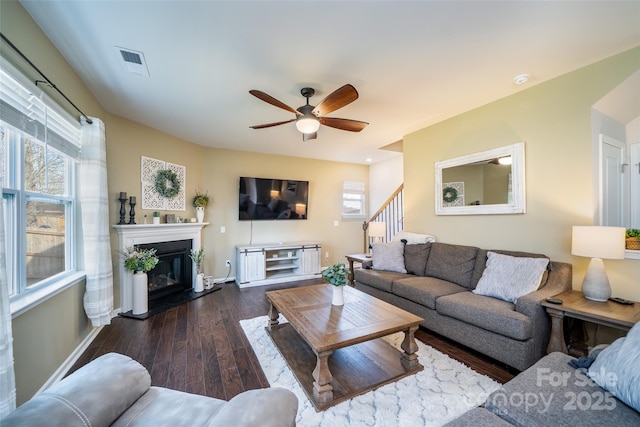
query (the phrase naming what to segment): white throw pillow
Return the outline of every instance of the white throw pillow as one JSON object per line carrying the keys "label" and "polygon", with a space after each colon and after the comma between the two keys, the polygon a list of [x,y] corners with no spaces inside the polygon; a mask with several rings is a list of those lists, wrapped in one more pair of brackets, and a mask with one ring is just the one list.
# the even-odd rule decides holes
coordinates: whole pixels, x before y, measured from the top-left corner
{"label": "white throw pillow", "polygon": [[589,368],[588,375],[600,386],[613,394],[619,399],[640,413],[640,350],[640,323],[636,323],[628,333],[626,337],[619,338],[601,352]]}
{"label": "white throw pillow", "polygon": [[408,242],[405,244],[422,244],[436,241],[435,237],[430,235],[414,233],[405,231],[400,231],[394,235],[393,242],[399,242],[404,239]]}
{"label": "white throw pillow", "polygon": [[516,257],[488,251],[486,266],[476,288],[473,292],[477,294],[496,298],[515,303],[519,297],[537,290],[540,285],[541,280],[549,262],[548,258],[538,258]]}
{"label": "white throw pillow", "polygon": [[406,273],[404,258],[404,243],[393,241],[388,243],[377,243],[372,245],[372,252],[373,270],[381,270]]}

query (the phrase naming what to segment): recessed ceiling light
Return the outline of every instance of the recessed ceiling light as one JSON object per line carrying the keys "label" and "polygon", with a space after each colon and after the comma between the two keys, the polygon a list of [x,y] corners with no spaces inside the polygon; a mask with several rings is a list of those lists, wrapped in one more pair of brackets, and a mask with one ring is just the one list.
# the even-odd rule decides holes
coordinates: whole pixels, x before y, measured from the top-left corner
{"label": "recessed ceiling light", "polygon": [[527,74],[522,74],[515,77],[514,76],[513,82],[517,85],[521,85],[527,82],[529,78],[529,75]]}
{"label": "recessed ceiling light", "polygon": [[372,162],[372,158],[366,158],[365,161],[368,162]]}

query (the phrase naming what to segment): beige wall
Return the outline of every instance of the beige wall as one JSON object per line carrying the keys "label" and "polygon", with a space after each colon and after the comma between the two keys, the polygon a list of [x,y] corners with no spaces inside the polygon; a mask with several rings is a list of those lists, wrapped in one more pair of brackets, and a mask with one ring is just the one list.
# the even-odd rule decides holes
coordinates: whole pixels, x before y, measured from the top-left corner
{"label": "beige wall", "polygon": [[[591,106],[613,88],[640,67],[640,47],[632,50],[552,80],[411,134],[404,137],[405,205],[405,229],[433,234],[442,242],[474,245],[484,248],[501,248],[546,253],[553,259],[573,263],[573,287],[579,290],[589,259],[570,255],[571,225],[591,225],[594,214],[594,192],[593,188]],[[434,206],[434,169],[423,167],[439,161],[515,143],[525,141],[526,165],[526,214],[513,215],[436,216]],[[640,300],[640,260],[605,260],[615,296]]]}

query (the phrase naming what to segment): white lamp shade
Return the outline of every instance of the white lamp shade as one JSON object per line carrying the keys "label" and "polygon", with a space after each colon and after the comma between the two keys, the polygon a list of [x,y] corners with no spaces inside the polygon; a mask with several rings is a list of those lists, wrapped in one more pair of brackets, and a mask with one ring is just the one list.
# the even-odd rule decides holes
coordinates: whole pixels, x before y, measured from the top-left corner
{"label": "white lamp shade", "polygon": [[369,236],[372,237],[384,237],[386,234],[386,223],[384,222],[369,222],[368,228]]}
{"label": "white lamp shade", "polygon": [[305,134],[311,134],[317,132],[320,126],[320,123],[318,119],[314,117],[309,117],[305,116],[297,119],[296,124],[296,128],[301,132]]}
{"label": "white lamp shade", "polygon": [[304,204],[296,204],[295,207],[295,213],[298,215],[304,215],[306,212],[306,205]]}
{"label": "white lamp shade", "polygon": [[606,259],[623,259],[625,255],[625,227],[595,226],[573,226],[572,235],[572,248],[571,252],[573,255],[586,257]]}

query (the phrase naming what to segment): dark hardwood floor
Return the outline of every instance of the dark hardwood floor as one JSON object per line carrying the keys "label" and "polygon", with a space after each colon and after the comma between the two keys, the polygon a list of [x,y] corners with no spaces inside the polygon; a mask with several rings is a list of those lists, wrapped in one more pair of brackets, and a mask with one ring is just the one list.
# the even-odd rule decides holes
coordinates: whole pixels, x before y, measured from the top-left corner
{"label": "dark hardwood floor", "polygon": [[[268,383],[252,350],[239,324],[239,320],[265,315],[269,307],[263,292],[270,290],[321,283],[320,279],[241,289],[233,283],[223,284],[221,290],[186,303],[144,320],[119,317],[112,319],[112,324],[104,328],[70,370],[69,374],[92,360],[109,352],[118,352],[129,356],[146,367],[150,373],[153,385],[229,400],[245,390],[269,387]],[[421,328],[416,334],[416,338],[465,364],[478,372],[488,376],[501,383],[508,381],[517,373],[508,369],[502,364],[477,353],[443,337]]]}

